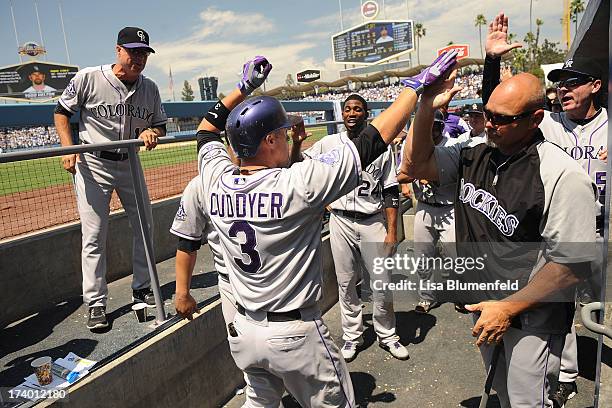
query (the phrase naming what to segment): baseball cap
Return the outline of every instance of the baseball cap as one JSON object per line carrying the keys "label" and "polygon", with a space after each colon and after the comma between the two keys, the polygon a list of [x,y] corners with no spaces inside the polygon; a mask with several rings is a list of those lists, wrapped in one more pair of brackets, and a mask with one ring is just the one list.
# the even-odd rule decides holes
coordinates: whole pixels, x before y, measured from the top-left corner
{"label": "baseball cap", "polygon": [[38,65],[33,65],[28,68],[27,73],[29,75],[35,72],[39,72],[44,73],[39,67]]}
{"label": "baseball cap", "polygon": [[549,72],[547,78],[552,82],[558,82],[562,72],[566,72],[601,79],[603,70],[600,64],[594,58],[581,58],[575,59],[571,58],[566,61],[561,69],[555,69]]}
{"label": "baseball cap", "polygon": [[120,31],[118,35],[117,44],[125,48],[133,49],[136,48],[146,48],[149,52],[156,53],[149,45],[149,37],[148,33],[144,30],[140,28],[136,27],[125,27]]}
{"label": "baseball cap", "polygon": [[468,104],[464,105],[463,109],[463,113],[467,114],[474,113],[478,113],[482,114],[483,112],[483,104],[481,103],[475,103],[471,104]]}

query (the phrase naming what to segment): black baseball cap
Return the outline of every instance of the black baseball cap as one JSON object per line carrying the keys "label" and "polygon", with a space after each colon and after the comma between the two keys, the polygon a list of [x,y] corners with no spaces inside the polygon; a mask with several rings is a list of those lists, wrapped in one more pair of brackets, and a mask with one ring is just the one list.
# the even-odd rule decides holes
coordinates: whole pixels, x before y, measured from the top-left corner
{"label": "black baseball cap", "polygon": [[474,113],[477,114],[482,114],[483,112],[483,104],[481,103],[475,103],[471,104],[468,104],[464,105],[463,109],[463,113],[466,114]]}
{"label": "black baseball cap", "polygon": [[27,74],[30,75],[35,72],[39,72],[44,74],[44,71],[40,69],[38,65],[31,65],[27,70]]}
{"label": "black baseball cap", "polygon": [[566,72],[574,74],[578,74],[584,76],[592,77],[601,80],[603,71],[601,66],[594,58],[581,58],[575,59],[571,58],[566,61],[561,69],[555,69],[549,72],[547,76],[548,80],[552,82],[558,82],[562,72]]}
{"label": "black baseball cap", "polygon": [[156,52],[149,46],[149,37],[148,33],[144,30],[140,28],[136,27],[125,27],[120,31],[118,35],[117,44],[125,48],[133,49],[138,48],[146,48],[149,52],[154,53]]}

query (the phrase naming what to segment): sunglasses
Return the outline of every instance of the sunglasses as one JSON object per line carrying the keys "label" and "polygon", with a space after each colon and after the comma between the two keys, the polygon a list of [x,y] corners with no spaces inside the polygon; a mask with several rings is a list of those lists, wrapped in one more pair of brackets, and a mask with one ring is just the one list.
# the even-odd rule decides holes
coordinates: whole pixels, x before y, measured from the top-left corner
{"label": "sunglasses", "polygon": [[559,88],[565,87],[566,88],[573,88],[593,81],[594,79],[590,77],[573,77],[563,80],[559,81],[556,83],[556,87]]}
{"label": "sunglasses", "polygon": [[514,122],[518,120],[529,116],[535,112],[535,110],[527,111],[522,113],[518,115],[510,116],[501,114],[497,114],[493,113],[486,109],[484,109],[484,115],[485,119],[491,123],[496,126],[507,125]]}

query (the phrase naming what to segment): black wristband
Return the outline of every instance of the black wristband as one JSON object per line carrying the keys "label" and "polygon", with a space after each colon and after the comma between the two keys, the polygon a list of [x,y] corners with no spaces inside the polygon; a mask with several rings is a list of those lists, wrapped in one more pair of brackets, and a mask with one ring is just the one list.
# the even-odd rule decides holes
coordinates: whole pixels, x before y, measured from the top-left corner
{"label": "black wristband", "polygon": [[226,108],[223,104],[220,99],[207,113],[204,118],[211,124],[221,131],[225,130],[227,119],[230,113],[230,110]]}
{"label": "black wristband", "polygon": [[209,131],[203,130],[199,130],[196,135],[197,145],[197,152],[199,152],[202,147],[203,146],[207,143],[217,141],[221,143],[223,143],[223,141],[220,135],[220,134]]}
{"label": "black wristband", "polygon": [[73,113],[64,108],[60,103],[57,103],[57,104],[54,110],[54,113],[60,114],[68,117],[72,117]]}
{"label": "black wristband", "polygon": [[384,207],[387,208],[399,208],[399,185],[395,185],[382,190],[384,191],[382,193],[383,197]]}
{"label": "black wristband", "polygon": [[179,236],[177,247],[177,249],[182,251],[184,252],[191,253],[196,251],[200,249],[201,245],[201,241],[200,240],[196,241],[190,240],[180,237]]}

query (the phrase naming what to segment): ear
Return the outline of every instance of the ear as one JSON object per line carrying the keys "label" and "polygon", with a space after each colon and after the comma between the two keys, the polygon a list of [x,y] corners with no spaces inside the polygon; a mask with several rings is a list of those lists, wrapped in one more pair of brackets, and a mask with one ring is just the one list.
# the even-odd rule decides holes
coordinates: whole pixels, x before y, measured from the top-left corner
{"label": "ear", "polygon": [[594,94],[598,92],[601,88],[602,82],[600,79],[597,79],[593,81],[593,89],[591,93]]}
{"label": "ear", "polygon": [[539,110],[535,111],[530,122],[534,124],[534,128],[539,126],[539,125],[543,120],[544,114],[544,110],[542,109],[537,109]]}
{"label": "ear", "polygon": [[363,116],[367,119],[369,116],[369,110],[365,110],[365,115]]}

